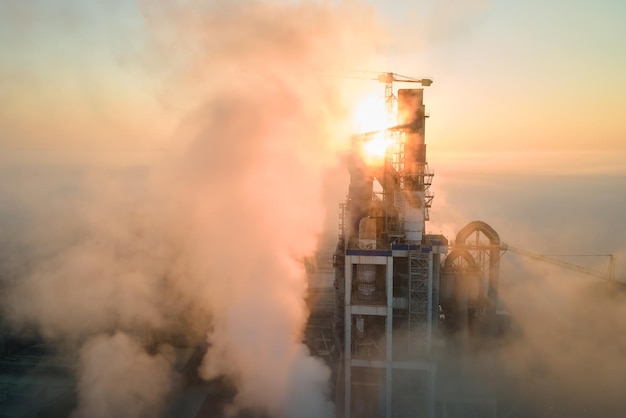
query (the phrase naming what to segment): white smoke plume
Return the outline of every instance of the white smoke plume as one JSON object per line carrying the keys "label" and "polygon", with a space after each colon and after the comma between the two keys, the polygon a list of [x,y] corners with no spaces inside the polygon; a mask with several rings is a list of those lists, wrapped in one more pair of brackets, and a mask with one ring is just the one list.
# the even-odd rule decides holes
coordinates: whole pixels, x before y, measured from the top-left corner
{"label": "white smoke plume", "polygon": [[[27,248],[26,254],[12,254],[6,264],[19,265],[2,308],[16,329],[33,328],[50,341],[79,350],[79,403],[77,417],[154,416],[171,386],[171,370],[163,355],[150,355],[145,347],[153,345],[161,334],[184,333],[191,342],[203,333],[210,346],[199,373],[206,379],[227,375],[238,389],[231,410],[252,409],[276,417],[332,417],[334,408],[328,399],[329,371],[300,344],[307,313],[305,303],[306,282],[302,259],[315,251],[326,211],[323,195],[323,172],[333,165],[347,141],[345,97],[337,90],[338,80],[327,77],[333,68],[362,68],[375,48],[378,31],[370,14],[355,5],[250,0],[237,2],[140,3],[144,41],[133,68],[149,78],[164,109],[163,118],[179,117],[180,123],[165,154],[139,169],[80,163],[78,169],[68,169],[71,154],[60,152],[63,163],[39,168],[40,175],[33,175],[28,161],[6,156],[5,171],[15,173],[15,167],[25,167],[17,188],[5,183],[0,191],[20,209],[8,214],[17,219],[13,244]],[[136,138],[128,137],[123,143],[133,145]],[[127,58],[131,53],[122,49],[118,54]],[[135,141],[145,145],[145,136]]]}
{"label": "white smoke plume", "polygon": [[74,412],[74,417],[106,418],[111,417],[154,417],[160,410],[172,385],[170,374],[171,364],[164,354],[148,355],[140,343],[123,333],[117,333],[111,336],[99,336],[87,341],[82,347],[80,353],[78,382],[82,389],[79,394],[79,408]]}

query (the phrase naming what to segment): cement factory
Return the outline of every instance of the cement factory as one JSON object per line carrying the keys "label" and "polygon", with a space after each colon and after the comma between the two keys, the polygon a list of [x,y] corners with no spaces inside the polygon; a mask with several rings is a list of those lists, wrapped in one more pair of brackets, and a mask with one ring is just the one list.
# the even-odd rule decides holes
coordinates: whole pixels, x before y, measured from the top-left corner
{"label": "cement factory", "polygon": [[[382,73],[379,80],[386,85],[385,102],[389,113],[397,115],[397,123],[388,129],[355,137],[355,149],[349,165],[350,182],[347,200],[340,208],[339,240],[334,257],[337,305],[334,326],[342,342],[338,371],[337,403],[342,417],[435,417],[437,365],[430,357],[434,336],[440,326],[455,329],[475,327],[480,319],[495,317],[499,268],[500,240],[497,233],[486,223],[472,222],[458,234],[453,251],[446,236],[426,234],[425,226],[433,198],[430,189],[433,176],[426,159],[424,89],[399,89],[396,98],[392,86],[393,81],[414,82],[427,87],[432,81],[428,79],[413,79],[392,73]],[[375,161],[366,157],[368,141],[384,141],[382,157]],[[481,271],[487,271],[487,279],[484,283]]]}
{"label": "cement factory", "polygon": [[[433,200],[433,172],[428,165],[425,126],[428,116],[424,102],[424,91],[433,81],[387,73],[361,74],[385,85],[384,99],[389,125],[383,129],[353,136],[348,166],[350,180],[346,201],[339,204],[338,241],[326,266],[318,265],[310,268],[310,318],[303,338],[313,355],[323,359],[332,371],[330,388],[337,418],[518,418],[534,416],[514,395],[515,388],[504,379],[492,379],[493,386],[485,385],[475,379],[468,364],[476,363],[469,346],[496,344],[514,332],[513,319],[499,302],[500,261],[507,251],[610,281],[614,280],[613,257],[609,254],[609,272],[605,273],[507,245],[491,225],[479,220],[470,222],[453,237],[426,233],[426,225]],[[76,391],[70,364],[42,341],[13,338],[8,327],[0,324],[0,417],[66,416],[77,406]],[[233,397],[234,389],[219,381],[201,382],[196,373],[207,345],[177,347],[175,368],[184,378],[183,395],[169,404],[163,416],[172,417],[224,416],[221,406]],[[393,83],[417,83],[420,88],[401,88],[395,93]]]}
{"label": "cement factory", "polygon": [[[425,136],[426,113],[424,102],[424,88],[433,82],[429,79],[419,79],[384,72],[376,78],[385,85],[385,102],[392,124],[386,129],[355,136],[349,166],[350,182],[346,201],[340,204],[338,244],[333,256],[335,300],[332,330],[337,345],[329,363],[335,364],[337,416],[345,418],[384,417],[426,417],[430,418],[515,416],[497,389],[478,391],[476,382],[465,382],[453,368],[450,356],[461,356],[474,339],[497,341],[511,331],[511,316],[498,305],[498,293],[501,256],[508,251],[608,280],[613,280],[613,258],[609,254],[609,273],[603,273],[507,245],[490,225],[481,221],[469,222],[452,240],[444,236],[425,233],[425,226],[433,198],[430,188],[434,172],[428,167]],[[392,82],[419,83],[422,88],[400,89],[394,94]],[[499,402],[506,406],[498,411]]]}

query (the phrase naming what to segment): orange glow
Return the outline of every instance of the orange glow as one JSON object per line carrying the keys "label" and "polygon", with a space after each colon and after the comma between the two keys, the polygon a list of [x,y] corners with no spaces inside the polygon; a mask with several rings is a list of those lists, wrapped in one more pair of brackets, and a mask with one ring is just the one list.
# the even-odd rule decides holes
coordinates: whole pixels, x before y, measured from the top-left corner
{"label": "orange glow", "polygon": [[378,132],[363,138],[359,148],[362,157],[366,164],[376,166],[383,166],[388,143],[388,139],[385,134],[384,130],[391,126],[391,115],[387,114],[384,97],[378,94],[368,96],[359,102],[355,107],[353,114],[353,122],[356,131],[360,133]]}
{"label": "orange glow", "polygon": [[372,95],[359,102],[353,111],[353,121],[357,132],[363,133],[368,132],[383,130],[391,126],[390,120],[391,116],[387,114],[384,97],[377,95],[376,96]]}
{"label": "orange glow", "polygon": [[383,165],[387,149],[388,141],[383,131],[370,138],[368,138],[362,143],[361,150],[361,154],[367,165]]}

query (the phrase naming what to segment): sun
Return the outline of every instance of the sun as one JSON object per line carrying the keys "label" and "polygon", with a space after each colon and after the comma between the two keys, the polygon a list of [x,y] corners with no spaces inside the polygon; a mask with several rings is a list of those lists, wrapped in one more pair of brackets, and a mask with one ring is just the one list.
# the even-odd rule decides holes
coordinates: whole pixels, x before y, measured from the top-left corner
{"label": "sun", "polygon": [[360,139],[359,152],[365,163],[371,166],[380,166],[384,164],[386,154],[389,143],[389,139],[385,132],[386,129],[392,126],[391,117],[387,112],[384,98],[379,95],[371,95],[366,97],[355,106],[353,114],[353,120],[355,131],[362,135],[356,137]]}
{"label": "sun", "polygon": [[364,142],[363,147],[366,153],[371,155],[380,157],[384,157],[387,147],[387,141],[383,133],[380,133],[369,139]]}
{"label": "sun", "polygon": [[369,165],[379,166],[384,164],[388,144],[388,140],[385,136],[384,132],[380,132],[362,141],[361,154],[365,162]]}
{"label": "sun", "polygon": [[370,95],[356,104],[353,114],[353,122],[356,132],[363,133],[383,130],[391,126],[390,120],[392,116],[387,114],[384,98],[378,95]]}

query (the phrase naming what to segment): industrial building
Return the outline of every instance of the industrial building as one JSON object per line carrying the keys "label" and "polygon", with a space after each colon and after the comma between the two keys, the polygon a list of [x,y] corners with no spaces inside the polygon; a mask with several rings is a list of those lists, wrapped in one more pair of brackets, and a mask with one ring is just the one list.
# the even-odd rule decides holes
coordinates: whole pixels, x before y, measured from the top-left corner
{"label": "industrial building", "polygon": [[[461,382],[460,373],[452,372],[454,355],[448,355],[445,361],[439,361],[442,352],[458,347],[463,352],[470,339],[478,336],[496,339],[510,328],[510,316],[498,305],[499,259],[507,250],[606,279],[605,274],[506,245],[492,227],[481,221],[473,221],[459,231],[454,239],[426,233],[425,226],[433,198],[430,188],[434,176],[427,162],[425,123],[428,118],[424,103],[424,88],[431,84],[431,80],[410,78],[393,73],[381,73],[377,79],[385,84],[385,100],[392,122],[388,128],[355,136],[349,165],[350,183],[346,201],[339,206],[339,240],[334,254],[336,305],[333,327],[336,341],[337,415],[344,418],[391,417],[498,417],[498,404],[506,405],[506,396],[494,389],[477,391],[475,381]],[[396,96],[392,87],[394,81],[419,83],[421,88],[399,89]],[[370,146],[376,141],[383,143],[383,148]],[[379,152],[378,158],[372,158],[372,150]]]}
{"label": "industrial building", "polygon": [[[529,416],[506,385],[506,379],[493,379],[501,387],[486,387],[478,384],[470,370],[462,371],[456,355],[465,351],[472,339],[485,337],[496,340],[510,329],[510,316],[500,308],[498,297],[501,255],[509,251],[609,280],[613,279],[613,259],[610,255],[609,274],[602,273],[506,245],[492,227],[481,221],[470,222],[453,237],[426,233],[426,227],[433,198],[430,188],[434,175],[428,165],[425,138],[427,114],[424,102],[424,89],[433,81],[383,73],[374,77],[385,84],[386,109],[394,122],[383,130],[355,135],[348,166],[350,182],[346,201],[340,204],[338,243],[332,257],[333,269],[311,268],[309,272],[309,306],[312,311],[303,338],[313,354],[325,360],[332,370],[332,385],[337,417],[350,418],[456,418],[501,417],[518,418]],[[40,338],[15,338],[0,317],[0,417],[61,417],[70,415],[79,402],[72,362]],[[207,383],[200,380],[196,372],[207,346],[177,344],[175,370],[183,377],[179,394],[168,401],[163,417],[224,416],[224,406],[234,395],[236,389],[218,379]],[[418,83],[421,88],[393,90],[393,82]],[[253,412],[244,411],[245,416],[256,416]]]}

